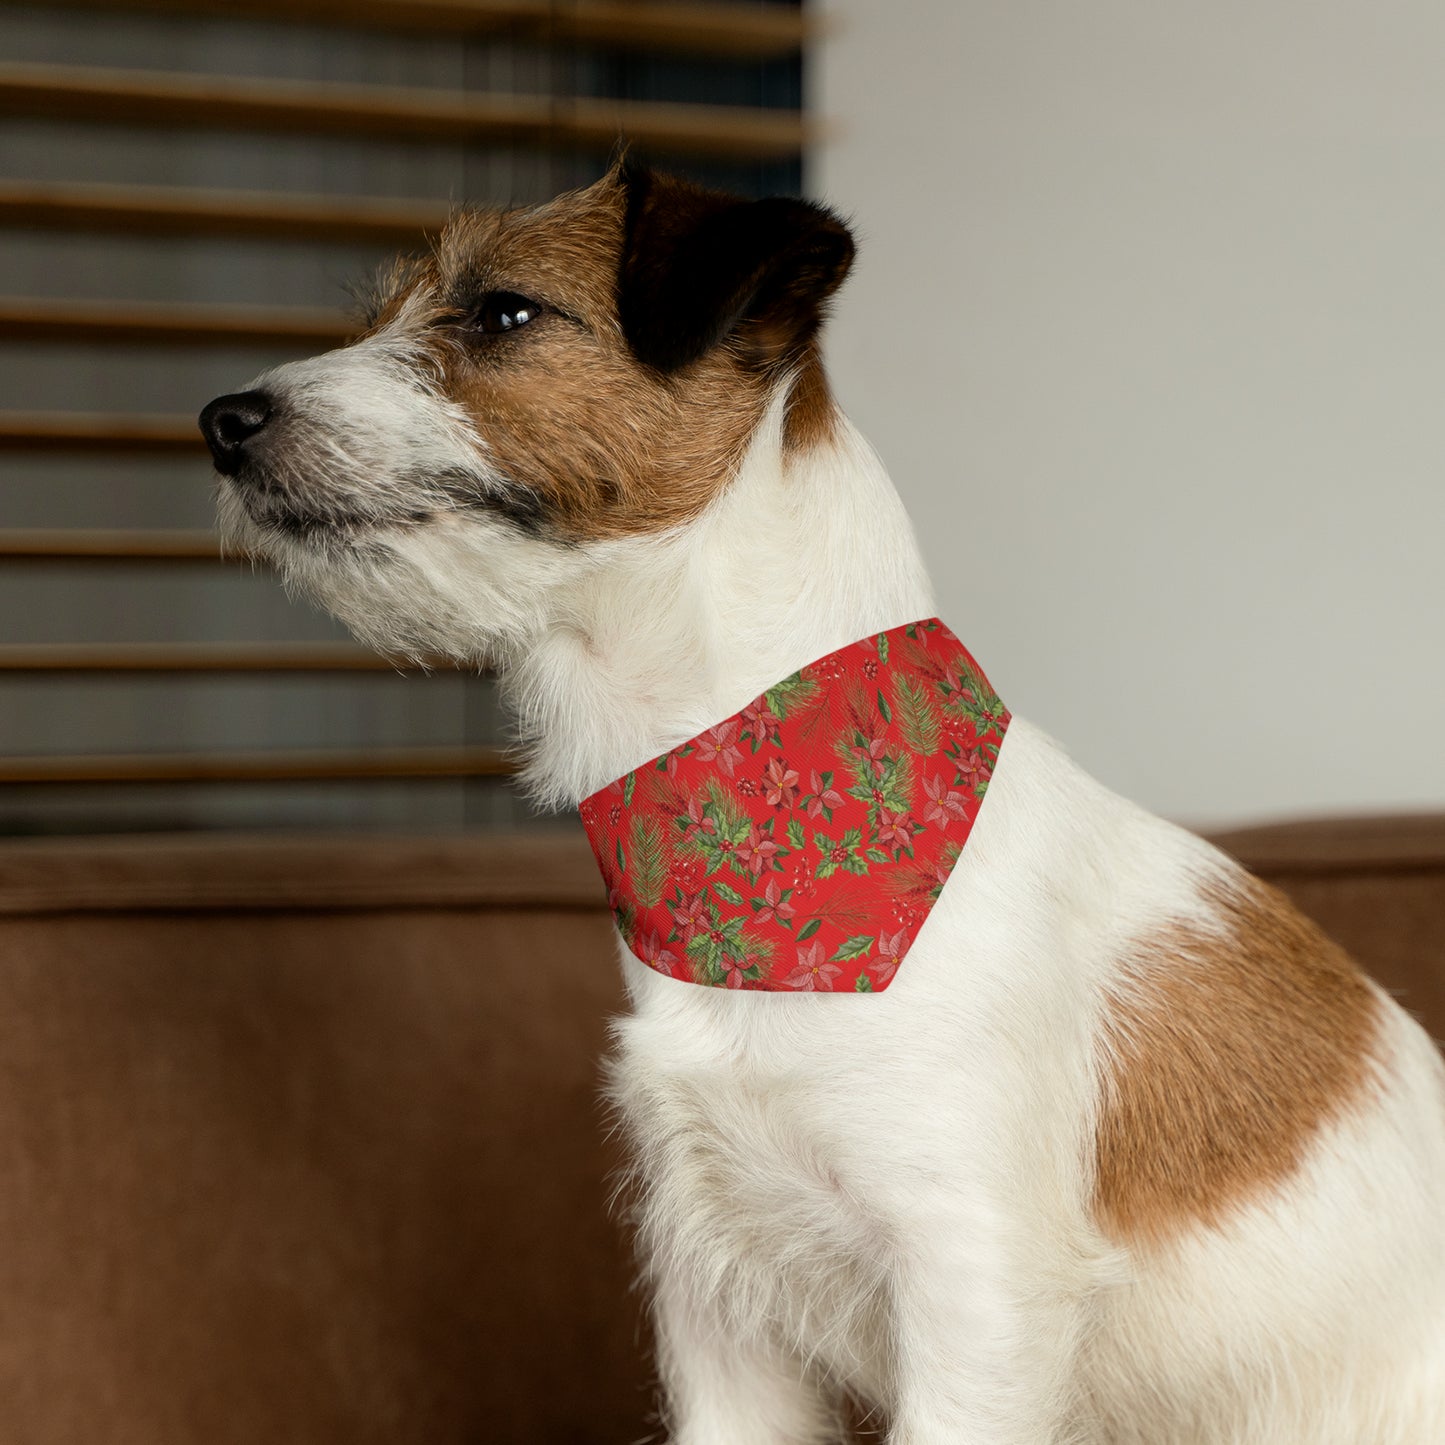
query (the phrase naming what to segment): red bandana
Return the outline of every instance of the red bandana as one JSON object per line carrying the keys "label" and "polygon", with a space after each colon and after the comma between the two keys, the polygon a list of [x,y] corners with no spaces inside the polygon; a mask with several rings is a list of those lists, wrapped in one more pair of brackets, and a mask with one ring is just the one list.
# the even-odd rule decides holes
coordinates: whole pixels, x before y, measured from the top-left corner
{"label": "red bandana", "polygon": [[977,817],[1010,717],[967,651],[940,621],[931,618],[867,638],[820,659],[777,684],[734,716],[593,794],[581,804],[581,816],[605,881],[618,927],[636,957],[662,974],[695,983],[741,989],[874,992],[888,987],[957,860]]}

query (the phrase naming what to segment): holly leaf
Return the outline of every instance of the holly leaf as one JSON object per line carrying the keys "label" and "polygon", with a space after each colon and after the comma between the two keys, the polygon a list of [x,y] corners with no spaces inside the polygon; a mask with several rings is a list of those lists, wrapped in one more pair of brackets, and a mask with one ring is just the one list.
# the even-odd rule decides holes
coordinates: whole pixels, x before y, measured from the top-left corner
{"label": "holly leaf", "polygon": [[870,934],[857,934],[844,941],[830,958],[830,962],[846,961],[864,956],[871,951],[874,937]]}
{"label": "holly leaf", "polygon": [[856,992],[861,993],[870,993],[874,991],[874,986],[866,973],[860,973],[857,977],[854,987]]}
{"label": "holly leaf", "polygon": [[874,862],[883,863],[887,863],[894,860],[891,854],[879,847],[869,847],[866,851],[866,856]]}
{"label": "holly leaf", "polygon": [[878,634],[877,647],[880,662],[887,664],[889,653],[889,638],[887,633]]}
{"label": "holly leaf", "polygon": [[734,905],[740,905],[744,900],[738,892],[725,882],[720,881],[713,883],[713,892],[727,902]]}
{"label": "holly leaf", "polygon": [[794,816],[789,821],[787,829],[788,841],[793,848],[800,849],[805,847],[805,835],[801,822]]}

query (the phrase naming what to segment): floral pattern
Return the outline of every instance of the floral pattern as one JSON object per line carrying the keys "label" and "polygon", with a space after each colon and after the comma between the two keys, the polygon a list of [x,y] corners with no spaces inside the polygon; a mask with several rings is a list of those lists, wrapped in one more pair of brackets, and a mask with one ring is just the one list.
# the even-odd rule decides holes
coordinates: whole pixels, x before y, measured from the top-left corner
{"label": "floral pattern", "polygon": [[940,621],[930,618],[864,639],[800,669],[723,722],[609,785],[582,802],[581,813],[623,938],[639,960],[668,977],[716,987],[789,992],[879,992],[892,982],[957,860],[981,807],[1010,717],[972,657]]}

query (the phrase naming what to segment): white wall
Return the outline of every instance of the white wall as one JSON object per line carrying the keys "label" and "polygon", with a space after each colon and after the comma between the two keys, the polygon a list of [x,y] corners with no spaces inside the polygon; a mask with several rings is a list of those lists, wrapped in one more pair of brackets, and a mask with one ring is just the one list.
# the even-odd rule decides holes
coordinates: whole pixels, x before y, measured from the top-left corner
{"label": "white wall", "polygon": [[1046,727],[1106,783],[1169,815],[1200,824],[1313,813],[1445,807],[1445,7],[1439,0],[1194,0],[832,0],[835,30],[815,65],[812,103],[840,129],[811,172],[812,187],[855,219],[863,252],[833,320],[828,354],[840,399],[880,449],[912,510],[939,585],[941,607],[1014,709]]}

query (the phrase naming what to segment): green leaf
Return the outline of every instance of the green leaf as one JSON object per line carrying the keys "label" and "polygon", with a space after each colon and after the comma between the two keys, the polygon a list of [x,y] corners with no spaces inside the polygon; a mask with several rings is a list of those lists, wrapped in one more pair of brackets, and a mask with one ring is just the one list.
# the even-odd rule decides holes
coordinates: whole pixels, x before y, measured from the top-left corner
{"label": "green leaf", "polygon": [[708,785],[709,804],[704,805],[704,814],[711,807],[713,817],[719,826],[719,832],[734,842],[738,839],[740,825],[742,838],[747,836],[748,820],[733,797],[714,779],[710,779]]}
{"label": "green leaf", "polygon": [[865,973],[860,973],[857,977],[854,987],[856,992],[861,993],[870,993],[875,990],[871,981]]}
{"label": "green leaf", "polygon": [[942,740],[941,720],[925,687],[903,674],[896,678],[896,692],[900,730],[904,742],[913,753],[932,757],[938,750]]}
{"label": "green leaf", "polygon": [[803,677],[801,673],[795,673],[770,689],[763,695],[770,711],[781,720],[786,719],[791,711],[810,700],[818,690],[818,684],[814,681]]}
{"label": "green leaf", "polygon": [[720,881],[713,883],[713,892],[725,901],[734,905],[740,905],[744,900],[738,892],[726,883]]}
{"label": "green leaf", "polygon": [[805,835],[801,822],[795,817],[789,820],[787,831],[788,840],[793,848],[801,849],[805,847]]}
{"label": "green leaf", "polygon": [[877,646],[880,662],[887,664],[889,653],[889,639],[888,634],[884,633],[878,635]]}
{"label": "green leaf", "polygon": [[628,772],[625,782],[623,795],[624,805],[630,805],[635,791],[636,783],[636,771]]}
{"label": "green leaf", "polygon": [[877,700],[880,712],[886,724],[892,722],[892,712],[881,688],[877,689]]}
{"label": "green leaf", "polygon": [[634,817],[631,831],[632,883],[639,904],[644,908],[653,908],[660,902],[667,878],[667,861],[662,831],[654,822],[643,816]]}
{"label": "green leaf", "polygon": [[866,850],[866,856],[874,862],[883,863],[893,862],[893,856],[881,848],[877,847],[871,847]]}
{"label": "green leaf", "polygon": [[821,926],[822,919],[818,918],[814,918],[807,923],[798,931],[797,938],[799,942],[805,941],[813,936]]}
{"label": "green leaf", "polygon": [[859,958],[869,953],[873,946],[873,936],[869,934],[858,934],[847,939],[830,958],[830,962],[844,961]]}
{"label": "green leaf", "polygon": [[619,838],[616,844],[616,856],[619,872],[626,872],[626,864],[621,841]]}

